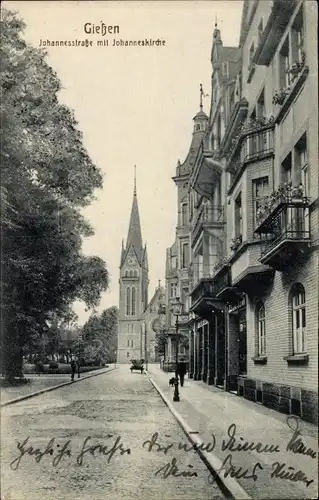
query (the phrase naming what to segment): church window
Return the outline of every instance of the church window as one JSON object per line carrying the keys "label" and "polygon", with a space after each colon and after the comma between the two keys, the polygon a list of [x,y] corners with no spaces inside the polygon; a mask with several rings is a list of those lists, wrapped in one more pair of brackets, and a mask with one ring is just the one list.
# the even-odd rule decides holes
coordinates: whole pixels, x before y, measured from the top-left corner
{"label": "church window", "polygon": [[134,277],[138,277],[138,273],[136,269],[134,272]]}
{"label": "church window", "polygon": [[131,304],[131,315],[135,316],[136,312],[136,291],[135,287],[132,287],[132,291]]}
{"label": "church window", "polygon": [[133,270],[130,270],[129,274],[131,278],[132,276],[133,278],[134,273]]}
{"label": "church window", "polygon": [[131,290],[129,286],[126,291],[126,315],[129,316],[131,315]]}
{"label": "church window", "polygon": [[125,277],[128,277],[129,275],[128,270],[126,270],[125,273]]}

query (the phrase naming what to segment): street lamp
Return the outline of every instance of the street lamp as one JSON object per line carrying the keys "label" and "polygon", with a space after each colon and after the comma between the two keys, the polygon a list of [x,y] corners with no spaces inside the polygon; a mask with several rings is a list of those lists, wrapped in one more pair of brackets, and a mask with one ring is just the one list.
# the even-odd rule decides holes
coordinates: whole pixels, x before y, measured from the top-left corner
{"label": "street lamp", "polygon": [[179,333],[178,329],[179,325],[178,321],[179,317],[182,313],[183,307],[183,305],[180,300],[177,296],[172,304],[172,312],[176,317],[175,327],[176,331],[176,363],[175,374],[174,393],[173,400],[174,402],[178,402],[180,401],[179,394],[179,389],[178,387],[179,383],[177,369],[178,371],[178,362],[179,340]]}

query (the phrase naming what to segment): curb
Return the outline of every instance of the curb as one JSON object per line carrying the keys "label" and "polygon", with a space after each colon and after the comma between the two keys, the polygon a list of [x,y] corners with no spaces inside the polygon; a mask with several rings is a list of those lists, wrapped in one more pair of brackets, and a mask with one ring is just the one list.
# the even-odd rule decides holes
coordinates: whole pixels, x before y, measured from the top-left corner
{"label": "curb", "polygon": [[106,370],[102,372],[97,373],[93,373],[73,381],[64,382],[60,384],[51,387],[45,388],[35,392],[10,400],[1,404],[0,403],[0,408],[31,398],[44,393],[52,391],[56,389],[61,388],[65,386],[80,382],[89,378],[95,377],[99,375],[107,373],[116,369],[116,367],[112,367],[112,368]]}
{"label": "curb", "polygon": [[196,452],[216,480],[216,482],[223,492],[229,498],[244,500],[252,500],[252,499],[244,488],[233,478],[229,476],[222,478],[218,472],[222,467],[222,461],[215,455],[213,453],[201,450],[200,447],[203,443],[193,430],[189,427],[187,423],[174,407],[151,377],[149,375],[149,380],[159,394],[163,401],[175,418],[186,436],[192,445],[196,445],[199,449],[196,450]]}

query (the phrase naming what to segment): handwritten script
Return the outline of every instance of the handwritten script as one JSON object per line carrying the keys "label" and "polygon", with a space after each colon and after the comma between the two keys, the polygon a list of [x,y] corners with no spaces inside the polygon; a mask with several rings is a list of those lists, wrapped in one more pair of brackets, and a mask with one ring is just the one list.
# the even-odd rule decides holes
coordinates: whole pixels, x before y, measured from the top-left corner
{"label": "handwritten script", "polygon": [[[234,457],[241,453],[250,452],[260,455],[266,454],[275,458],[270,467],[269,477],[288,481],[304,483],[307,487],[315,481],[308,478],[304,470],[297,470],[285,462],[275,459],[276,454],[286,452],[289,459],[289,453],[302,455],[308,459],[317,459],[317,451],[307,446],[303,440],[298,418],[290,415],[287,419],[287,425],[292,432],[286,445],[282,451],[279,443],[270,443],[259,440],[254,441],[246,440],[238,431],[235,423],[230,424],[225,435],[219,442],[214,433],[210,433],[209,441],[203,442],[193,439],[189,442],[177,441],[163,442],[171,437],[165,434],[162,439],[158,432],[154,432],[150,437],[141,443],[141,448],[147,453],[162,454],[167,460],[155,471],[154,476],[166,479],[170,477],[196,478],[199,474],[190,463],[186,467],[177,460],[192,452],[198,454],[208,454],[214,451],[218,457],[218,452],[228,452],[222,461],[221,467],[209,475],[208,480],[210,484],[214,483],[219,476],[258,481],[258,473],[265,469],[262,460],[253,462],[250,467],[238,465]],[[43,448],[32,446],[29,436],[22,442],[17,442],[18,456],[11,462],[10,466],[14,471],[18,469],[23,457],[31,457],[39,464],[46,456],[51,458],[53,468],[57,467],[63,459],[73,458],[77,466],[82,466],[87,458],[100,456],[105,457],[106,463],[111,463],[114,456],[131,455],[131,448],[125,445],[121,436],[114,436],[110,434],[105,438],[111,441],[103,442],[95,442],[91,436],[87,436],[76,451],[70,439],[62,445],[56,442],[55,438],[51,438]]]}

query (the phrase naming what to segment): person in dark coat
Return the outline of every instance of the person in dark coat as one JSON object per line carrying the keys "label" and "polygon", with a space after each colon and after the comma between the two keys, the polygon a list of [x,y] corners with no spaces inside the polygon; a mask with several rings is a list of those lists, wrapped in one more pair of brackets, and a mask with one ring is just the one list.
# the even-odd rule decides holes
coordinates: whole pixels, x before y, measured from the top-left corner
{"label": "person in dark coat", "polygon": [[74,360],[72,360],[71,363],[71,379],[73,382],[75,374],[76,370],[76,364]]}
{"label": "person in dark coat", "polygon": [[177,375],[179,376],[180,382],[181,387],[183,387],[184,383],[184,378],[187,371],[187,365],[186,361],[180,361],[177,366]]}

